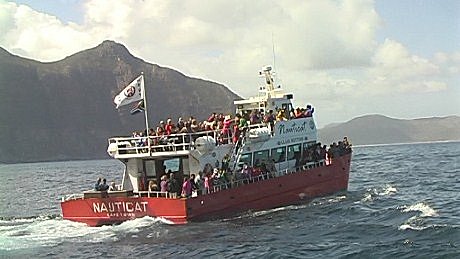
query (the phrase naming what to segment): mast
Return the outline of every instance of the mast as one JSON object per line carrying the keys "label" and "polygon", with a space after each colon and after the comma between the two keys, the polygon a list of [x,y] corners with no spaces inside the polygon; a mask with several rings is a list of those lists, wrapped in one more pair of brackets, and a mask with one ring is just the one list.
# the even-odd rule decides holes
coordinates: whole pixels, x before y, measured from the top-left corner
{"label": "mast", "polygon": [[148,116],[148,111],[147,98],[147,94],[145,90],[144,75],[143,71],[142,73],[141,71],[141,87],[143,95],[144,109],[145,110],[144,112],[146,131],[146,135],[148,141],[148,145],[150,148],[150,139],[148,136],[149,131]]}
{"label": "mast", "polygon": [[276,66],[275,51],[274,36],[273,31],[272,34],[272,45],[273,61],[273,67],[274,71],[278,71],[276,70]]}

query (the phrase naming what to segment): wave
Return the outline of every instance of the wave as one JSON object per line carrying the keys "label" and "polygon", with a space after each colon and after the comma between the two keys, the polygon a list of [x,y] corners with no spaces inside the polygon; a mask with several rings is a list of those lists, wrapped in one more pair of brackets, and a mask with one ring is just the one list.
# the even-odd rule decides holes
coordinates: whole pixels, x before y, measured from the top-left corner
{"label": "wave", "polygon": [[424,230],[428,228],[434,227],[432,226],[413,226],[409,224],[403,224],[398,227],[399,230],[407,230],[407,229],[419,231]]}
{"label": "wave", "polygon": [[346,195],[338,195],[340,196],[332,197],[327,197],[319,198],[315,199],[312,203],[312,205],[316,206],[319,205],[332,204],[340,202],[348,198],[347,197]]}
{"label": "wave", "polygon": [[397,188],[394,187],[388,184],[383,187],[376,189],[378,188],[367,189],[363,196],[363,198],[359,201],[356,203],[363,203],[373,201],[376,197],[381,196],[390,196],[395,194],[398,192]]}
{"label": "wave", "polygon": [[144,217],[124,222],[118,225],[112,225],[97,227],[89,227],[83,223],[70,221],[57,217],[46,218],[41,216],[18,219],[2,219],[3,225],[0,225],[0,243],[2,243],[0,250],[4,250],[8,251],[39,247],[43,247],[54,246],[64,242],[93,242],[116,241],[122,236],[126,234],[138,233],[144,229],[154,225],[171,224],[171,222],[162,218]]}
{"label": "wave", "polygon": [[403,206],[399,208],[404,212],[421,212],[420,215],[416,215],[409,218],[409,219],[397,228],[400,230],[407,230],[407,229],[419,231],[424,230],[428,228],[434,227],[437,225],[429,225],[425,226],[423,225],[424,223],[423,218],[431,217],[435,217],[439,216],[439,215],[436,210],[431,207],[428,204],[421,202],[408,206]]}
{"label": "wave", "polygon": [[438,216],[438,213],[432,208],[427,204],[422,202],[418,202],[420,203],[417,203],[408,207],[404,206],[401,208],[403,208],[403,212],[407,212],[416,211],[422,212],[420,216],[421,217],[434,217]]}
{"label": "wave", "polygon": [[404,230],[408,229],[412,230],[416,230],[418,231],[427,229],[432,228],[448,228],[455,229],[460,227],[460,225],[456,225],[438,224],[434,224],[426,226],[413,226],[409,224],[403,224],[398,227],[399,230]]}
{"label": "wave", "polygon": [[320,205],[331,204],[343,201],[348,197],[344,195],[339,195],[341,196],[331,197],[326,197],[318,198],[311,202],[311,204],[292,205],[281,207],[265,210],[251,212],[228,219],[224,219],[224,221],[229,220],[240,219],[250,217],[258,217],[274,213],[281,211],[289,211],[302,209],[306,208],[311,205],[315,206]]}
{"label": "wave", "polygon": [[259,211],[253,212],[251,214],[252,216],[257,217],[269,214],[275,213],[281,211],[287,211],[303,209],[307,207],[308,205],[304,204],[306,205],[291,205],[283,207],[276,208],[272,209]]}
{"label": "wave", "polygon": [[222,219],[222,221],[228,221],[248,218],[259,217],[267,215],[281,211],[288,211],[304,209],[311,205],[315,206],[320,205],[335,203],[339,202],[347,198],[347,196],[343,195],[339,196],[333,197],[325,197],[316,199],[312,202],[298,205],[290,205],[282,207],[272,209],[256,211],[250,211],[247,213],[230,218],[226,219]]}
{"label": "wave", "polygon": [[55,219],[61,218],[61,215],[57,214],[53,214],[51,215],[41,215],[37,216],[21,217],[0,217],[0,226],[5,224],[20,223],[28,223],[36,221],[44,220]]}
{"label": "wave", "polygon": [[309,206],[307,205],[309,204],[302,204],[300,205],[292,205],[281,207],[266,210],[256,211],[247,211],[249,212],[234,217],[221,219],[223,220],[221,221],[231,221],[241,219],[252,218],[259,217],[275,213],[281,211],[287,211],[303,209]]}

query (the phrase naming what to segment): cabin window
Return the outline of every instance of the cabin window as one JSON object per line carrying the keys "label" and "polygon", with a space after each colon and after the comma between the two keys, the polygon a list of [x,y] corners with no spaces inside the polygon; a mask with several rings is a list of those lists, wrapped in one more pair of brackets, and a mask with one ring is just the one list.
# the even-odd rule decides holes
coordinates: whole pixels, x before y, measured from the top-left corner
{"label": "cabin window", "polygon": [[286,157],[286,147],[278,147],[280,148],[275,148],[271,150],[271,154],[273,160],[274,158],[275,163],[284,162]]}
{"label": "cabin window", "polygon": [[155,162],[155,160],[145,160],[145,168],[147,177],[156,177]]}
{"label": "cabin window", "polygon": [[179,170],[180,163],[180,159],[181,158],[177,157],[175,158],[164,160],[164,166],[166,167],[166,171],[167,173],[170,169],[173,172],[178,172]]}
{"label": "cabin window", "polygon": [[290,103],[284,103],[282,104],[282,108],[284,111],[284,116],[285,118],[289,118],[291,108],[290,110]]}
{"label": "cabin window", "polygon": [[305,150],[309,148],[310,147],[316,143],[314,142],[305,142],[307,143],[303,143],[303,149]]}
{"label": "cabin window", "polygon": [[294,144],[296,145],[292,145],[288,146],[287,159],[289,160],[298,159],[300,157],[301,149],[301,144]]}
{"label": "cabin window", "polygon": [[268,160],[269,156],[269,150],[260,150],[262,151],[258,151],[254,152],[254,166],[256,167],[260,166],[264,161],[265,164]]}
{"label": "cabin window", "polygon": [[246,163],[251,166],[252,166],[252,153],[244,153],[246,154],[242,154],[240,158],[239,163],[241,166],[245,163]]}

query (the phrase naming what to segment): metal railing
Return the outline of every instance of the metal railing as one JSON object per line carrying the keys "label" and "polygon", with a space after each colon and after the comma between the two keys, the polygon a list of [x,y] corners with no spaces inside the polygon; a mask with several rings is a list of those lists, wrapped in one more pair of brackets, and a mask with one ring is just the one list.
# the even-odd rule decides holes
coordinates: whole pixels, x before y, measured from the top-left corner
{"label": "metal railing", "polygon": [[120,137],[109,138],[109,146],[115,142],[116,148],[116,155],[126,155],[131,154],[147,155],[159,152],[175,152],[195,149],[195,140],[200,137],[211,137],[216,141],[216,145],[232,143],[232,135],[224,136],[220,134],[220,131],[205,131],[193,133],[183,133],[160,136]]}
{"label": "metal railing", "polygon": [[176,199],[178,198],[177,193],[168,192],[154,191],[139,191],[134,194],[138,194],[139,197],[160,198]]}
{"label": "metal railing", "polygon": [[242,179],[235,180],[213,186],[210,191],[210,193],[216,192],[227,189],[238,187],[240,186],[270,179],[272,179],[286,175],[297,173],[302,173],[311,169],[319,167],[326,166],[326,162],[324,159],[316,162],[310,162],[304,165],[294,168],[284,170],[280,172],[268,172],[262,173],[258,175],[252,176]]}
{"label": "metal railing", "polygon": [[[204,195],[221,191],[228,189],[235,188],[240,186],[258,182],[276,178],[286,175],[298,173],[306,173],[304,172],[316,168],[326,166],[326,160],[321,160],[316,162],[310,162],[306,164],[299,167],[284,170],[280,172],[267,172],[256,175],[252,175],[246,178],[235,180],[227,181],[227,182],[212,186],[208,193],[203,189],[201,193]],[[139,197],[160,198],[174,199],[181,198],[177,193],[170,192],[152,191],[138,191],[133,194]],[[80,199],[84,199],[84,194],[80,193],[81,194],[72,194],[62,197],[62,201],[76,200]]]}
{"label": "metal railing", "polygon": [[[108,139],[109,147],[114,144],[116,148],[113,151],[115,155],[132,155],[147,156],[159,152],[175,152],[197,149],[195,141],[200,137],[211,137],[216,141],[216,145],[233,144],[234,131],[229,128],[228,133],[224,134],[221,133],[222,129],[218,129],[216,130],[202,131],[191,133],[182,133],[159,136],[147,136],[125,137],[116,137]],[[267,125],[262,123],[248,126],[247,134],[249,129],[265,127]]]}
{"label": "metal railing", "polygon": [[65,195],[61,200],[62,202],[66,201],[75,200],[83,199],[84,198],[84,194],[83,193],[79,193],[77,194],[73,194]]}

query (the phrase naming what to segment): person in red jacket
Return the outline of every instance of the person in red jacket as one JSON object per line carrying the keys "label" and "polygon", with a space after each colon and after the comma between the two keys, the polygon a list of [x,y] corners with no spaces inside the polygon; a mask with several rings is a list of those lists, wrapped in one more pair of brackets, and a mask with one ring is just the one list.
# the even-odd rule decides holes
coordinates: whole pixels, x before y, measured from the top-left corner
{"label": "person in red jacket", "polygon": [[174,128],[174,124],[172,122],[171,118],[169,118],[168,117],[167,122],[165,126],[165,131],[166,135],[171,135],[173,132]]}

